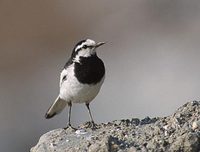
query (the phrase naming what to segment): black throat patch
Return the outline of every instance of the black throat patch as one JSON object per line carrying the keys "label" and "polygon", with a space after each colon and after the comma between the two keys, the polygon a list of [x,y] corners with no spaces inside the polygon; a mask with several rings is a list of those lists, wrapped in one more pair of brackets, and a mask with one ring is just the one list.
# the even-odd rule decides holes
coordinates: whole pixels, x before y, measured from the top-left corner
{"label": "black throat patch", "polygon": [[75,66],[74,71],[76,78],[77,76],[78,81],[84,84],[95,84],[99,82],[100,82],[103,77],[105,73],[105,69],[103,61],[95,55],[88,57],[80,57],[80,63],[75,62]]}

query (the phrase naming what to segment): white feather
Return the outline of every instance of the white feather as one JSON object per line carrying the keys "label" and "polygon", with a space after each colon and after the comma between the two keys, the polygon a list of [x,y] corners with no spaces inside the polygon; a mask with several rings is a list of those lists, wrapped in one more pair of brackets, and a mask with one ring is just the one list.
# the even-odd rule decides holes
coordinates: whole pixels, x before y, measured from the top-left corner
{"label": "white feather", "polygon": [[83,47],[85,45],[91,46],[95,46],[96,44],[96,42],[90,39],[88,39],[80,45],[76,47],[75,52],[79,49]]}
{"label": "white feather", "polygon": [[66,80],[62,82],[62,80],[61,80],[60,89],[60,95],[59,93],[60,98],[66,101],[66,102],[79,103],[88,103],[92,101],[95,98],[99,91],[104,80],[104,76],[102,79],[99,83],[92,85],[94,84],[88,85],[89,84],[84,84],[80,83],[74,75],[74,62],[73,64],[68,67],[68,68],[63,70],[61,73],[61,78],[62,78],[63,75],[67,75],[67,79]]}
{"label": "white feather", "polygon": [[65,107],[67,103],[67,102],[62,99],[58,96],[57,98],[52,105],[51,105],[46,114],[46,118],[50,118],[57,114],[59,114]]}

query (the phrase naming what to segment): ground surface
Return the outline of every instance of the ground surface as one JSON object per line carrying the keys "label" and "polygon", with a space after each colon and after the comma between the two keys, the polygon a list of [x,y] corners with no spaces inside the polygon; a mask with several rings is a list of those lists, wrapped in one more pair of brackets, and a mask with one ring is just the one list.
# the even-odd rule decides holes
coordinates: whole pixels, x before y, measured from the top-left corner
{"label": "ground surface", "polygon": [[98,129],[93,130],[88,127],[88,123],[84,124],[76,131],[70,128],[66,129],[59,129],[53,130],[41,136],[41,137],[37,145],[31,149],[31,152],[74,152],[79,151],[88,152],[113,152],[117,151],[124,152],[137,152],[156,151],[160,152],[164,151],[187,152],[200,152],[200,101],[193,101],[185,104],[175,111],[175,113],[169,116],[161,118],[152,118],[147,117],[141,120],[136,118],[124,120],[118,120],[104,124],[98,125]]}

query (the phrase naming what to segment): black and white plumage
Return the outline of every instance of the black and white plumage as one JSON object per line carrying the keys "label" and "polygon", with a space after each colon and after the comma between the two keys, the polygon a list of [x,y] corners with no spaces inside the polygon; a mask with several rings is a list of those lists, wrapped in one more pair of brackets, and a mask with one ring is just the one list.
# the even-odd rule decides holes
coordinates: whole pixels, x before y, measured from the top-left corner
{"label": "black and white plumage", "polygon": [[93,125],[94,123],[90,110],[89,106],[90,102],[94,99],[100,90],[101,87],[104,81],[105,75],[105,69],[103,61],[99,58],[98,57],[96,52],[96,48],[106,43],[102,42],[96,43],[95,41],[88,39],[81,41],[77,43],[73,50],[70,58],[66,64],[65,65],[60,75],[60,91],[59,95],[55,101],[50,107],[47,112],[45,116],[48,119],[61,112],[65,107],[67,104],[69,107],[69,124],[67,125],[71,126],[70,120],[71,114],[71,108],[73,103],[85,103],[88,109],[91,119]]}

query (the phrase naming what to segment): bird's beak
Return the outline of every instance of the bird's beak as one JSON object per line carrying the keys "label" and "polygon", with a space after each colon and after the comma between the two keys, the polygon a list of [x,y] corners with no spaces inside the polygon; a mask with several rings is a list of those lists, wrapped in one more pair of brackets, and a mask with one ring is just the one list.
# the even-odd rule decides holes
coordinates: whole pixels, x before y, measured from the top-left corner
{"label": "bird's beak", "polygon": [[105,42],[98,42],[95,47],[96,48],[100,46],[105,44]]}

